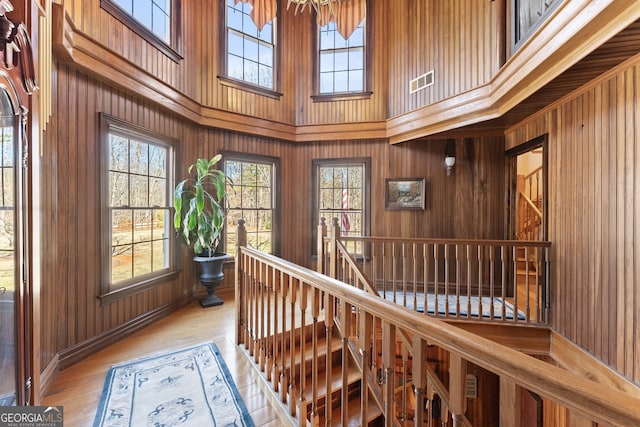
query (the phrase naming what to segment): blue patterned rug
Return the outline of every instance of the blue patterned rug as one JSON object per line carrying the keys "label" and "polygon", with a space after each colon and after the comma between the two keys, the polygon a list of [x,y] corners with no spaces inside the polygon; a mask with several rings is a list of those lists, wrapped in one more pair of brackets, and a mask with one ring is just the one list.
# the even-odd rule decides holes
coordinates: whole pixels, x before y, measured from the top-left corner
{"label": "blue patterned rug", "polygon": [[240,396],[227,367],[217,347],[212,342],[163,354],[148,357],[113,366],[108,372],[101,400],[95,418],[94,427],[105,426],[130,426],[134,427],[149,426],[191,426],[195,427],[218,426],[240,426],[253,427],[254,424]]}

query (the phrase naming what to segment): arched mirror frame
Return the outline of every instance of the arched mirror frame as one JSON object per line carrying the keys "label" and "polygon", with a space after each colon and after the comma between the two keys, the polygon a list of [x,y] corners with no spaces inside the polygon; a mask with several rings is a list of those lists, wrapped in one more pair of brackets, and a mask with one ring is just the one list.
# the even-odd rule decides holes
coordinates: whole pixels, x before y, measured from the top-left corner
{"label": "arched mirror frame", "polygon": [[[13,362],[15,385],[13,402],[3,402],[4,404],[23,405],[33,404],[32,376],[33,352],[33,301],[30,277],[31,273],[30,258],[30,231],[29,157],[30,148],[28,139],[27,124],[29,117],[29,98],[36,88],[33,51],[25,24],[14,22],[5,15],[14,10],[10,0],[0,0],[0,97],[6,96],[6,102],[0,104],[0,114],[4,115],[2,126],[12,129],[13,140],[11,162],[1,157],[0,171],[4,176],[9,168],[7,178],[13,180],[11,192],[13,206],[8,206],[5,212],[13,210],[12,250],[13,256],[13,280],[14,284],[13,307],[13,337],[14,341]],[[4,266],[6,270],[12,267]]]}

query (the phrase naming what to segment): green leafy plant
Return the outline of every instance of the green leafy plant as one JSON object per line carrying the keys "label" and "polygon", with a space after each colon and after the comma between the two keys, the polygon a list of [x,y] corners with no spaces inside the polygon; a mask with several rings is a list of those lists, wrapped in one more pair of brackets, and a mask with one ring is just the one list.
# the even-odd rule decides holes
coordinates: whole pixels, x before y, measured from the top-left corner
{"label": "green leafy plant", "polygon": [[188,178],[177,184],[174,193],[174,228],[187,246],[193,245],[194,254],[201,256],[213,256],[220,241],[228,207],[228,201],[226,186],[232,184],[230,180],[222,170],[218,170],[215,166],[223,157],[218,153],[211,160],[200,158],[187,169],[190,175],[195,168],[195,178]]}

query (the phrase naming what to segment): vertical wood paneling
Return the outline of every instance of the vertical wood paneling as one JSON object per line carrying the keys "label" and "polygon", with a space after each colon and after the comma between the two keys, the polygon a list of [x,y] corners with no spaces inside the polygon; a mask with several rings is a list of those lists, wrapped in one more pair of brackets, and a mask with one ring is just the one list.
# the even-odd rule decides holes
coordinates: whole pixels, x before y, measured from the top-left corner
{"label": "vertical wood paneling", "polygon": [[640,349],[638,342],[640,293],[637,278],[640,271],[640,257],[636,246],[639,230],[640,206],[638,202],[638,185],[640,141],[638,127],[640,56],[624,65],[608,79],[597,79],[550,109],[507,131],[506,147],[512,147],[545,133],[549,133],[549,238],[553,244],[552,259],[552,284],[555,288],[554,325],[558,331],[598,357],[614,369],[637,383],[640,379],[638,364]]}
{"label": "vertical wood paneling", "polygon": [[[395,2],[388,9],[388,32],[386,38],[389,42],[389,67],[390,73],[388,86],[389,98],[389,117],[394,117],[460,93],[488,82],[497,70],[493,68],[498,54],[494,46],[498,28],[493,22],[496,5],[482,0],[464,0],[453,2],[443,2],[435,0],[406,0],[402,2]],[[409,81],[416,77],[432,69],[434,70],[434,86],[409,95]]]}

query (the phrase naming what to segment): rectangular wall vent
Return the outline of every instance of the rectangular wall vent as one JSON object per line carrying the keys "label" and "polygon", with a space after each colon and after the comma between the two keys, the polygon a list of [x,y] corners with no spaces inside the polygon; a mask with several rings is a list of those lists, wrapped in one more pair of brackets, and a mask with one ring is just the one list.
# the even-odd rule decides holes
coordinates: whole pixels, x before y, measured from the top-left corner
{"label": "rectangular wall vent", "polygon": [[432,70],[410,81],[410,94],[416,92],[434,84],[434,70]]}

